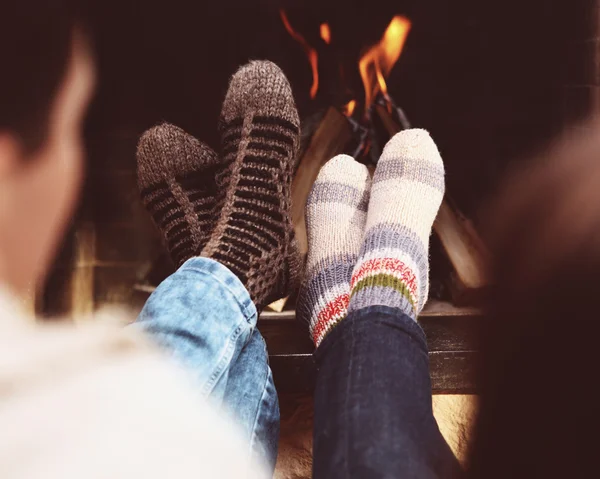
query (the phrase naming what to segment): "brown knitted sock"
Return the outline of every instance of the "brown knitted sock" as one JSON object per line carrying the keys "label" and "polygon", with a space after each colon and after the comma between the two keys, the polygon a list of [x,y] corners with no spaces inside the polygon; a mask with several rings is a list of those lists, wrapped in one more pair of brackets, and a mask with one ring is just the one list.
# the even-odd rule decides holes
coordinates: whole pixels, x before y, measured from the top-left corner
{"label": "brown knitted sock", "polygon": [[214,211],[216,200],[215,173],[219,163],[217,156],[210,148],[174,125],[165,123],[148,129],[141,137],[137,149],[137,178],[142,200],[162,234],[175,265],[179,266],[188,259],[199,254],[207,242],[215,222]]}
{"label": "brown knitted sock", "polygon": [[291,195],[291,183],[299,142],[299,119],[290,86],[282,71],[273,63],[266,61],[253,61],[239,69],[232,78],[224,103],[219,124],[222,140],[224,169],[216,177],[218,191],[220,215],[211,238],[201,254],[222,263],[237,275],[247,288],[259,311],[271,301],[287,295],[298,283],[301,273],[301,263],[290,217]]}

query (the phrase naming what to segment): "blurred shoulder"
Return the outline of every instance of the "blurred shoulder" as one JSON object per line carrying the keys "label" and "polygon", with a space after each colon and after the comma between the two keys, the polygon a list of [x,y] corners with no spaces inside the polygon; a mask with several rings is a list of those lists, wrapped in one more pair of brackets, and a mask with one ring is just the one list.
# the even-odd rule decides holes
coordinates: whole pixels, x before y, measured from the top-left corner
{"label": "blurred shoulder", "polygon": [[231,421],[206,400],[200,397],[187,374],[162,354],[138,331],[122,326],[130,320],[127,314],[111,312],[77,326],[66,322],[36,324],[19,315],[23,314],[0,294],[0,421],[3,425],[0,431],[0,468],[6,478],[29,477],[114,477],[262,477],[249,462],[247,450]]}

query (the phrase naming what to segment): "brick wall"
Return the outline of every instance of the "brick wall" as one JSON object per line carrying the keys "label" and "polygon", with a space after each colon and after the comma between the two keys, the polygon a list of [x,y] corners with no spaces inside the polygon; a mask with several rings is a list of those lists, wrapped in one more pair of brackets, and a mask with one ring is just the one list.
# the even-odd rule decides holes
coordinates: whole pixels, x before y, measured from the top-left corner
{"label": "brick wall", "polygon": [[139,310],[147,297],[133,287],[145,279],[152,265],[161,252],[160,239],[138,196],[135,172],[135,150],[140,131],[125,129],[106,133],[94,132],[88,136],[89,166],[79,213],[68,235],[60,257],[57,261],[40,306],[46,314],[67,314],[72,313],[76,316],[91,312],[102,305],[117,304]]}

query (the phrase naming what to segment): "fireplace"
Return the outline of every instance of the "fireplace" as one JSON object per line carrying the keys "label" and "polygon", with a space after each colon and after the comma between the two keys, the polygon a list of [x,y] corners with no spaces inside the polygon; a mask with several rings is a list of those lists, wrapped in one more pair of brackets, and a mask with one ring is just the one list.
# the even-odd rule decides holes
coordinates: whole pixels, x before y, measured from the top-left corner
{"label": "fireplace", "polygon": [[[355,3],[351,9],[346,2],[249,1],[223,5],[177,0],[169,3],[150,1],[140,7],[137,2],[127,0],[94,6],[92,18],[100,75],[99,89],[87,121],[88,172],[80,208],[47,284],[41,290],[35,307],[44,315],[87,313],[106,305],[121,305],[138,311],[149,292],[168,272],[158,235],[139,201],[135,180],[135,145],[142,131],[162,120],[173,122],[216,148],[218,141],[216,123],[229,76],[251,57],[275,61],[290,79],[303,122],[306,154],[329,111],[352,133],[344,114],[360,123],[364,120],[365,92],[359,69],[360,56],[380,39],[396,15],[411,23],[398,60],[385,74],[387,92],[413,125],[430,130],[444,157],[453,211],[464,213],[470,234],[476,231],[484,205],[507,166],[540,148],[564,129],[582,128],[579,122],[600,109],[600,72],[597,57],[600,39],[600,2],[592,0],[478,2],[474,0],[374,0]],[[438,391],[471,390],[474,386],[466,376],[474,357],[474,330],[481,317],[471,296],[458,303],[450,285],[454,267],[438,237],[433,238],[432,294],[436,300],[423,322],[432,351],[433,387]],[[310,388],[310,366],[306,366],[311,346],[307,332],[293,320],[293,297],[282,312],[266,312],[261,327],[269,344],[276,379],[288,389]],[[333,147],[344,150],[357,147],[348,140]],[[385,121],[377,127],[380,135],[391,133]],[[440,365],[453,364],[451,372]]]}

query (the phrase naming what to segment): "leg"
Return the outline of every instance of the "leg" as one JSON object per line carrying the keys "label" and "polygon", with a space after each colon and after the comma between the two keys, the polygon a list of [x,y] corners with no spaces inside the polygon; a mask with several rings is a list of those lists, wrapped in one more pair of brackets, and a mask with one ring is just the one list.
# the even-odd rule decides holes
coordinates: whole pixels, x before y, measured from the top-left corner
{"label": "leg", "polygon": [[257,317],[256,309],[243,285],[228,269],[211,259],[195,257],[190,259],[175,273],[165,280],[149,298],[135,324],[147,333],[191,372],[203,395],[210,396],[218,402],[222,400],[231,366],[248,343],[256,325]]}
{"label": "leg", "polygon": [[450,478],[459,470],[458,463],[440,432],[432,413],[431,390],[426,342],[421,328],[410,318],[397,309],[381,306],[372,306],[349,314],[325,339],[316,351],[315,358],[318,368],[317,384],[315,394],[315,416],[313,477],[318,478]]}
{"label": "leg", "polygon": [[277,457],[280,423],[280,413],[277,393],[274,385],[272,373],[268,363],[268,356],[265,342],[258,329],[254,329],[249,341],[231,368],[223,399],[223,405],[226,409],[234,414],[237,421],[245,425],[243,432],[252,449],[258,457],[266,458],[273,472]]}
{"label": "leg", "polygon": [[279,432],[279,408],[263,339],[256,328],[257,311],[247,291],[237,277],[219,263],[207,258],[194,257],[188,260],[179,270],[164,281],[150,297],[133,327],[140,328],[189,371],[201,394],[222,407],[233,416],[243,435],[247,437],[252,450],[261,460],[274,467],[277,454],[277,444]]}
{"label": "leg", "polygon": [[143,329],[190,371],[202,393],[232,413],[255,453],[274,468],[279,432],[279,408],[264,342],[255,327],[259,310],[271,300],[285,296],[298,280],[301,268],[290,216],[291,179],[299,140],[299,121],[288,82],[280,69],[270,62],[251,62],[233,76],[224,104],[220,122],[223,144],[223,157],[219,160],[211,150],[179,129],[170,125],[157,126],[144,135],[138,147],[138,180],[143,200],[164,237],[174,262],[183,265],[176,273],[163,282],[147,303],[136,325]]}
{"label": "leg", "polygon": [[321,171],[307,205],[309,248],[306,282],[303,289],[300,312],[309,322],[312,337],[317,347],[315,358],[319,368],[315,397],[314,478],[359,477],[445,477],[457,469],[457,462],[440,433],[432,413],[427,350],[424,334],[415,320],[427,299],[428,279],[427,249],[432,225],[443,194],[443,163],[429,135],[420,129],[397,134],[386,146],[371,185],[365,169],[348,157],[334,158]]}

